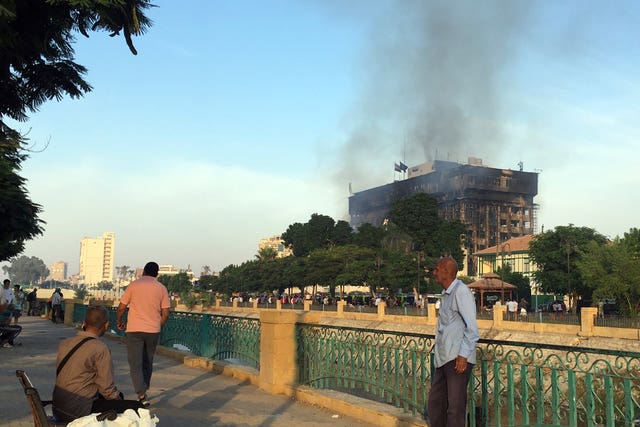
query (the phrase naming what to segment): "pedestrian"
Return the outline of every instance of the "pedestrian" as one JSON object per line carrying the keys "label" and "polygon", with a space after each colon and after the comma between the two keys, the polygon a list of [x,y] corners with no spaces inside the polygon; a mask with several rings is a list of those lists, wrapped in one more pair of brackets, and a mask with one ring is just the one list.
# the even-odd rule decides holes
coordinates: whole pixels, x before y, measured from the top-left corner
{"label": "pedestrian", "polygon": [[50,298],[51,308],[52,313],[51,314],[51,319],[53,323],[57,323],[59,321],[64,323],[64,319],[62,315],[62,307],[63,295],[60,288],[55,288],[54,292]]}
{"label": "pedestrian", "polygon": [[[117,327],[121,330],[126,330],[126,341],[130,373],[134,389],[141,404],[147,408],[150,404],[147,396],[153,369],[153,359],[159,339],[162,326],[166,323],[169,317],[170,303],[166,287],[157,280],[159,268],[158,264],[154,262],[148,262],[144,267],[142,276],[129,284],[120,301],[117,312]],[[127,307],[129,308],[126,325],[123,320],[123,316]]]}
{"label": "pedestrian", "polygon": [[34,312],[36,308],[37,302],[37,288],[34,288],[27,296],[27,316],[30,316],[34,315]]}
{"label": "pedestrian", "polygon": [[14,293],[10,288],[10,280],[6,278],[3,282],[3,286],[0,292],[0,346],[3,348],[9,348],[13,347],[15,343],[14,340],[20,334],[22,327],[18,325],[10,325],[13,314],[13,309],[15,301]]}
{"label": "pedestrian", "polygon": [[56,377],[53,395],[53,413],[59,421],[67,422],[94,413],[100,413],[110,410],[121,413],[128,409],[136,410],[142,407],[141,403],[136,400],[123,400],[123,395],[115,386],[111,353],[108,347],[99,339],[109,327],[109,317],[107,309],[102,306],[89,306],[81,330],[75,336],[61,341],[58,348]]}
{"label": "pedestrian", "polygon": [[440,311],[437,322],[434,351],[434,362],[435,368],[427,405],[428,422],[430,427],[464,427],[466,423],[467,388],[473,366],[476,361],[476,345],[479,338],[474,297],[468,286],[456,278],[458,268],[454,258],[447,257],[439,260],[433,272],[435,281],[443,287]]}
{"label": "pedestrian", "polygon": [[19,317],[22,315],[22,308],[25,301],[25,293],[21,290],[20,285],[14,285],[14,302],[12,312],[12,316],[14,320],[14,324],[17,325]]}

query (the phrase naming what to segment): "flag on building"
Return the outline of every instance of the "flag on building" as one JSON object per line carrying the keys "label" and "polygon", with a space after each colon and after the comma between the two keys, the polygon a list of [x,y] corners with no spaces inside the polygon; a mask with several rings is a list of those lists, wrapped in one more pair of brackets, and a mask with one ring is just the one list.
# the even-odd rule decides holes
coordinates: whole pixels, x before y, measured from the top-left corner
{"label": "flag on building", "polygon": [[402,172],[402,168],[401,167],[398,163],[394,163],[394,170],[397,172]]}
{"label": "flag on building", "polygon": [[408,168],[408,166],[401,162],[400,161],[399,166],[400,168],[403,172],[407,170]]}

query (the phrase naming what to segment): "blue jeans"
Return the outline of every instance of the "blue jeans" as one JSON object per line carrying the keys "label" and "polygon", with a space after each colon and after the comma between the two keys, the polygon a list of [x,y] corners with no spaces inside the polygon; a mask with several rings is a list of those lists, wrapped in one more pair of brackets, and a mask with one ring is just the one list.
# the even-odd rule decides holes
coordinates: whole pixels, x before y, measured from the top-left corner
{"label": "blue jeans", "polygon": [[144,395],[150,386],[153,366],[153,359],[159,339],[160,333],[130,332],[126,332],[126,338],[128,359],[133,386],[135,391],[138,396]]}

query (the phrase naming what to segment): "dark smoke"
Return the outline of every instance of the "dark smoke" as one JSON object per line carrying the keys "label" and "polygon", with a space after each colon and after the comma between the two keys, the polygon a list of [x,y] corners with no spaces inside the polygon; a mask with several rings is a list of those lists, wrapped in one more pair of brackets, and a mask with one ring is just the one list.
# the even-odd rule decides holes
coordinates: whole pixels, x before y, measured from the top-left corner
{"label": "dark smoke", "polygon": [[370,50],[362,64],[363,94],[348,124],[349,136],[339,157],[343,163],[335,176],[337,184],[343,189],[351,181],[355,192],[391,181],[394,161],[403,160],[410,166],[435,159],[465,162],[469,156],[488,157],[501,148],[503,142],[502,131],[501,91],[509,77],[508,66],[518,51],[518,43],[529,12],[523,1],[461,1],[397,0],[372,25]]}

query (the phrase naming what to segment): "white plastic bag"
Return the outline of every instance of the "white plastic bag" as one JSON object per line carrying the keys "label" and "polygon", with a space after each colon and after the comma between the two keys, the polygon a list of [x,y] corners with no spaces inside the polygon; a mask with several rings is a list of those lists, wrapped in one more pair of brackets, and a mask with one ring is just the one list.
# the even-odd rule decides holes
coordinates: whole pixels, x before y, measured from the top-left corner
{"label": "white plastic bag", "polygon": [[159,421],[158,417],[155,415],[151,416],[150,411],[146,409],[140,408],[138,410],[139,416],[134,410],[128,409],[123,413],[118,415],[116,419],[112,421],[108,420],[100,421],[96,420],[99,413],[94,413],[84,417],[76,419],[67,425],[67,427],[155,427]]}

